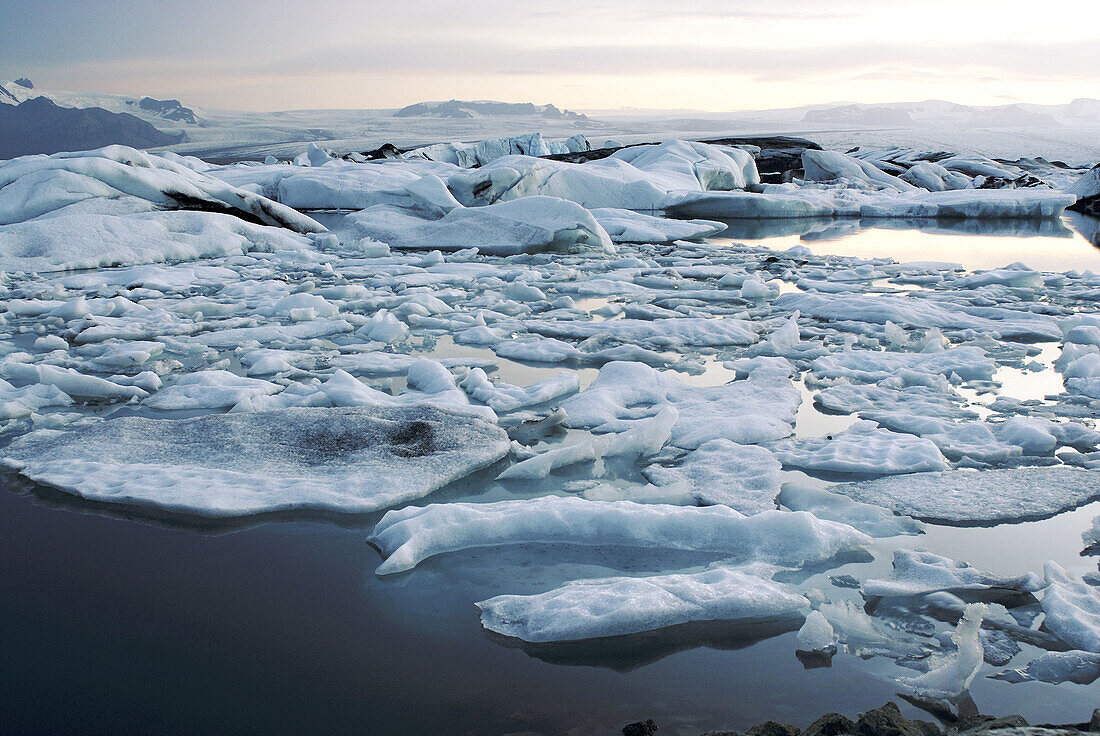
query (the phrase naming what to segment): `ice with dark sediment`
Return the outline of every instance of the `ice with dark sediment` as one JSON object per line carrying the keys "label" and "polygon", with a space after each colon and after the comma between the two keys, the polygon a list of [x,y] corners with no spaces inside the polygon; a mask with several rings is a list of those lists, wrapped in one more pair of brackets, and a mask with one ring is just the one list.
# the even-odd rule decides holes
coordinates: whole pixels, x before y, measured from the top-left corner
{"label": "ice with dark sediment", "polygon": [[0,453],[0,462],[32,480],[96,501],[156,508],[173,512],[215,517],[237,517],[278,511],[319,510],[347,513],[367,513],[416,500],[504,457],[510,448],[505,432],[485,421],[425,406],[352,408],[298,408],[264,412],[209,415],[182,420],[131,417],[99,422],[69,430],[40,430],[17,439]]}

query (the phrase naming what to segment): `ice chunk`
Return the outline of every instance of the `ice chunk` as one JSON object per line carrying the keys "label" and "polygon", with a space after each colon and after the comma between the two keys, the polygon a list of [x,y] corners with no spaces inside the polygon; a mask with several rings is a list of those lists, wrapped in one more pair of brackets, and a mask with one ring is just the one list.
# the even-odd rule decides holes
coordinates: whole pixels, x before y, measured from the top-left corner
{"label": "ice chunk", "polygon": [[547,402],[575,392],[579,387],[579,379],[576,373],[562,372],[530,386],[522,387],[504,383],[491,383],[482,369],[474,367],[461,382],[462,389],[473,399],[488,405],[497,413],[506,413],[530,406]]}
{"label": "ice chunk", "polygon": [[745,570],[720,567],[694,574],[673,574],[639,578],[621,577],[574,581],[545,593],[529,596],[503,595],[478,603],[482,624],[486,629],[530,642],[570,641],[633,634],[698,621],[753,622],[783,620],[800,617],[809,605],[806,599],[783,586]]}
{"label": "ice chunk", "polygon": [[996,318],[983,316],[946,304],[908,296],[888,295],[828,295],[816,293],[791,293],[780,296],[774,304],[780,309],[799,310],[803,315],[836,322],[853,321],[882,325],[888,321],[909,327],[913,327],[986,331],[1007,338],[1062,340],[1062,331],[1057,321],[1047,316],[1007,309],[996,312]]}
{"label": "ice chunk", "polygon": [[919,699],[934,702],[949,700],[957,697],[966,691],[981,669],[984,651],[979,634],[983,616],[987,610],[985,604],[975,603],[966,606],[964,614],[952,636],[958,652],[949,656],[937,667],[919,676],[911,678],[898,678],[899,684]]}
{"label": "ice chunk", "polygon": [[235,217],[215,212],[170,211],[166,212],[142,212],[124,215],[92,213],[62,213],[0,227],[0,260],[6,270],[47,272],[166,261],[182,261],[242,254],[254,251],[301,250],[310,246],[307,239],[284,230],[251,224]]}
{"label": "ice chunk", "polygon": [[827,618],[819,610],[814,610],[807,615],[804,623],[797,633],[797,638],[800,645],[805,651],[814,651],[823,652],[836,646],[836,635]]}
{"label": "ice chunk", "polygon": [[901,180],[930,191],[944,191],[948,190],[972,188],[973,184],[969,177],[949,170],[938,163],[922,162],[911,167],[899,176]]}
{"label": "ice chunk", "polygon": [[647,457],[657,453],[671,437],[672,427],[678,419],[678,413],[674,407],[666,407],[654,417],[635,422],[631,428],[624,432],[601,435],[580,443],[546,451],[520,462],[505,470],[498,478],[502,480],[533,479],[546,478],[553,469],[581,462],[593,461],[610,456],[624,456]]}
{"label": "ice chunk", "polygon": [[1074,682],[1080,684],[1091,684],[1100,678],[1100,654],[1075,650],[1063,652],[1047,652],[1030,661],[1024,668],[1008,670],[989,677],[1015,683],[1036,681],[1050,683]]}
{"label": "ice chunk", "polygon": [[46,407],[55,406],[66,406],[72,404],[72,399],[55,385],[38,383],[20,388],[16,388],[6,381],[0,378],[0,421],[15,419],[25,417]]}
{"label": "ice chunk", "polygon": [[1045,615],[1044,628],[1075,649],[1100,654],[1100,590],[1077,579],[1052,560],[1044,569],[1046,585],[1041,603]]}
{"label": "ice chunk", "polygon": [[865,595],[886,597],[897,596],[915,596],[937,591],[971,591],[992,589],[1025,592],[1036,592],[1044,586],[1042,582],[1033,572],[1014,578],[1002,578],[977,569],[963,562],[958,562],[931,552],[901,549],[894,552],[893,573],[889,579],[874,579],[865,581],[862,588]]}
{"label": "ice chunk", "polygon": [[860,420],[834,438],[789,439],[772,444],[771,448],[783,466],[822,472],[869,475],[883,475],[944,470],[949,466],[939,449],[929,440],[880,428],[873,422]]}
{"label": "ice chunk", "polygon": [[182,410],[227,408],[253,397],[274,394],[282,390],[279,385],[260,379],[243,377],[224,370],[208,370],[181,376],[175,383],[159,392],[144,402],[144,406],[164,410]]}
{"label": "ice chunk", "polygon": [[663,486],[685,484],[696,500],[706,505],[724,504],[748,516],[776,508],[775,499],[780,487],[780,464],[768,450],[758,446],[737,444],[724,439],[715,439],[702,444],[676,467],[652,465],[645,469],[644,474],[654,485]]}
{"label": "ice chunk", "polygon": [[827,182],[839,179],[860,183],[876,189],[887,189],[899,192],[907,192],[916,189],[913,185],[896,177],[886,173],[871,163],[839,152],[807,149],[801,154],[806,180]]}
{"label": "ice chunk", "polygon": [[412,248],[450,250],[459,250],[475,247],[484,254],[507,255],[546,249],[559,249],[579,245],[593,246],[609,252],[615,251],[611,239],[589,212],[572,202],[550,197],[529,197],[482,207],[452,209],[439,219],[427,219],[412,211],[389,205],[377,205],[347,216],[345,230],[359,238],[366,237],[384,242],[393,248]]}
{"label": "ice chunk", "polygon": [[505,431],[475,418],[422,406],[335,409],[295,408],[252,414],[209,415],[181,421],[130,417],[101,422],[66,431],[40,430],[19,438],[0,452],[0,462],[29,478],[96,501],[151,506],[202,516],[230,517],[293,509],[318,509],[361,514],[416,500],[505,456],[510,448]]}
{"label": "ice chunk", "polygon": [[628,427],[632,421],[652,415],[668,404],[676,406],[681,418],[673,428],[672,444],[687,449],[693,449],[711,440],[724,439],[737,444],[754,444],[790,435],[801,396],[786,376],[755,371],[745,380],[712,387],[690,387],[640,362],[613,362],[605,365],[595,380],[586,390],[561,404],[569,416],[568,426],[588,428],[598,432],[619,431]]}
{"label": "ice chunk", "polygon": [[448,503],[389,511],[375,528],[370,540],[386,558],[376,573],[388,574],[406,571],[433,556],[473,548],[536,543],[696,551],[724,557],[733,556],[743,561],[795,567],[830,559],[840,553],[862,548],[870,539],[849,526],[818,520],[808,513],[771,511],[747,517],[723,505],[700,508],[635,503],[628,501],[592,501],[571,497],[544,497],[528,500],[481,503]]}
{"label": "ice chunk", "polygon": [[1047,518],[1100,498],[1100,484],[1094,471],[1063,467],[1041,467],[975,471],[965,470],[916,474],[863,481],[836,486],[833,490],[860,501],[876,504],[919,519],[955,525],[980,525]]}
{"label": "ice chunk", "polygon": [[705,318],[670,318],[657,320],[637,319],[619,319],[600,322],[527,320],[524,325],[530,332],[553,338],[569,338],[581,340],[596,337],[658,349],[693,347],[714,347],[751,344],[758,339],[751,323],[745,320],[730,318],[709,319]]}
{"label": "ice chunk", "polygon": [[899,516],[880,506],[853,501],[848,497],[802,483],[784,483],[776,500],[780,505],[793,511],[807,511],[820,518],[849,525],[873,537],[889,537],[899,535],[914,535],[923,533],[924,525],[910,517]]}
{"label": "ice chunk", "polygon": [[623,209],[605,208],[597,208],[590,211],[615,243],[663,243],[679,240],[699,240],[719,233],[726,229],[726,224],[704,220],[676,220],[654,216]]}
{"label": "ice chunk", "polygon": [[161,156],[150,155],[132,148],[114,145],[96,150],[43,156],[27,156],[0,163],[0,225],[22,222],[60,211],[71,205],[79,205],[87,212],[147,211],[151,209],[190,209],[223,212],[301,233],[320,233],[326,231],[321,225],[291,208],[249,191],[238,188]]}
{"label": "ice chunk", "polygon": [[855,381],[878,382],[905,372],[949,376],[953,374],[962,380],[991,380],[997,364],[980,348],[971,346],[961,346],[934,353],[908,353],[884,351],[853,350],[834,353],[817,358],[813,363],[813,372],[825,378],[848,378]]}
{"label": "ice chunk", "polygon": [[[0,362],[0,374],[7,378],[30,384],[37,383],[55,387],[69,396],[83,399],[106,400],[129,400],[148,396],[148,392],[136,386],[128,386],[106,379],[81,373],[73,369],[44,364],[30,364],[12,361]],[[50,396],[49,392],[44,393],[38,390],[40,396]]]}

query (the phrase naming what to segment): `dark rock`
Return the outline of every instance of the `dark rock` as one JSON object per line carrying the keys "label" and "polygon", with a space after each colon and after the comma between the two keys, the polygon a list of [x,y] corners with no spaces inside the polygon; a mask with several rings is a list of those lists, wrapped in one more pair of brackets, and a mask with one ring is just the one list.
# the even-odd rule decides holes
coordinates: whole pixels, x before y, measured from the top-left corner
{"label": "dark rock", "polygon": [[14,84],[21,86],[27,89],[34,89],[34,86],[30,79],[22,77],[14,80]]}
{"label": "dark rock", "polygon": [[137,103],[139,108],[146,111],[157,115],[165,119],[190,124],[197,124],[198,120],[191,109],[183,106],[178,100],[159,100],[149,97],[144,97]]}
{"label": "dark rock", "polygon": [[799,736],[801,730],[793,725],[774,721],[768,721],[757,725],[748,730],[749,736]]}
{"label": "dark rock", "polygon": [[1095,218],[1100,218],[1100,195],[1096,196],[1086,197],[1078,200],[1075,204],[1067,208]]}
{"label": "dark rock", "polygon": [[1093,732],[1100,732],[1100,709],[1095,709],[1088,725],[1088,731]]}
{"label": "dark rock", "polygon": [[902,716],[899,707],[892,701],[879,708],[869,711],[861,715],[856,725],[855,736],[924,736],[922,729]]}
{"label": "dark rock", "polygon": [[657,733],[659,728],[656,722],[652,719],[645,720],[629,724],[622,729],[623,736],[651,736]]}
{"label": "dark rock", "polygon": [[1011,715],[998,718],[986,715],[978,715],[961,720],[956,727],[957,733],[961,736],[967,734],[972,736],[1002,729],[1025,727],[1030,725],[1026,719],[1018,715]]}
{"label": "dark rock", "polygon": [[378,148],[368,151],[361,152],[361,156],[368,160],[396,159],[401,157],[402,151],[394,145],[390,143],[386,143]]}
{"label": "dark rock", "polygon": [[174,144],[186,139],[183,134],[169,134],[130,114],[112,112],[96,107],[78,109],[61,107],[44,97],[37,97],[16,105],[0,105],[0,159],[40,153],[50,154],[62,151],[77,151],[94,149],[113,144],[144,148]]}
{"label": "dark rock", "polygon": [[812,723],[803,731],[802,736],[838,736],[842,734],[854,734],[856,725],[852,720],[838,713],[830,713],[822,716]]}

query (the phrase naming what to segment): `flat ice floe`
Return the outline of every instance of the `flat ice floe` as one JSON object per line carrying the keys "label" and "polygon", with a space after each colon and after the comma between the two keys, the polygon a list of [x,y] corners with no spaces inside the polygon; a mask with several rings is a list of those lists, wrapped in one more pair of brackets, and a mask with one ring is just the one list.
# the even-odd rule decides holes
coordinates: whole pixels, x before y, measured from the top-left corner
{"label": "flat ice floe", "polygon": [[859,501],[876,504],[925,521],[959,525],[986,525],[1046,518],[1100,498],[1100,479],[1096,471],[1064,467],[1051,467],[1002,469],[976,471],[968,470],[910,474],[839,485],[832,489]]}
{"label": "flat ice floe", "polygon": [[386,558],[376,571],[381,575],[408,571],[432,556],[476,548],[537,543],[695,551],[711,558],[735,558],[742,563],[755,562],[794,567],[830,559],[841,553],[862,548],[870,538],[845,525],[819,520],[807,513],[770,511],[747,517],[725,506],[698,508],[616,501],[592,501],[570,497],[543,497],[529,500],[486,503],[454,503],[405,508],[388,512],[375,528],[370,540]]}
{"label": "flat ice floe", "polygon": [[[948,463],[934,443],[928,440],[879,428],[874,422],[860,420],[834,438],[819,438],[791,439],[773,443],[769,447],[784,466],[813,471],[843,474],[870,475],[909,474],[948,469]],[[913,515],[896,509],[900,514]]]}
{"label": "flat ice floe", "polygon": [[461,416],[429,407],[374,408],[298,408],[247,414],[209,415],[183,420],[163,420],[132,417],[99,422],[69,430],[40,430],[19,438],[0,452],[0,461],[28,478],[95,501],[153,507],[181,513],[213,517],[234,517],[288,510],[323,510],[347,513],[367,513],[416,500],[506,456],[510,445],[503,430],[473,417]]}
{"label": "flat ice floe", "polygon": [[643,473],[656,486],[669,486],[679,483],[685,484],[688,491],[698,502],[709,505],[722,504],[748,515],[775,509],[780,486],[780,464],[769,450],[758,446],[736,444],[725,439],[714,439],[701,444],[678,465],[673,467],[650,465]]}
{"label": "flat ice floe", "polygon": [[799,619],[810,606],[804,597],[747,569],[718,567],[701,573],[663,575],[640,578],[621,577],[574,581],[549,592],[528,596],[503,595],[478,603],[482,624],[487,630],[531,642],[568,641],[633,634],[691,622],[708,621],[748,622]]}
{"label": "flat ice floe", "polygon": [[894,553],[893,570],[889,579],[874,579],[865,581],[861,587],[865,595],[886,597],[897,596],[916,596],[938,591],[982,591],[992,589],[1009,591],[1032,592],[1040,590],[1045,584],[1033,573],[1011,578],[1000,577],[977,569],[965,563],[955,561],[928,551],[898,550]]}
{"label": "flat ice floe", "polygon": [[639,419],[656,414],[663,406],[674,405],[680,416],[672,430],[671,444],[687,449],[694,449],[712,440],[723,439],[739,444],[753,444],[782,438],[791,434],[801,396],[787,377],[764,371],[754,372],[747,379],[710,387],[689,386],[644,364],[636,362],[611,362],[604,366],[595,380],[586,390],[562,403],[569,426],[587,428],[597,432],[622,431]]}

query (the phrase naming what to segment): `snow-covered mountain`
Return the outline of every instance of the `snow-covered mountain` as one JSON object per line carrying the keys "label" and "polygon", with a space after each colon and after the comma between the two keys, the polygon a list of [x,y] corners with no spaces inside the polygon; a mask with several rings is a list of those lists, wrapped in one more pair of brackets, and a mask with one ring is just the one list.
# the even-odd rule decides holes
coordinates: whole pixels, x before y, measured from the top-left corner
{"label": "snow-covered mountain", "polygon": [[450,100],[445,101],[421,102],[406,106],[394,113],[394,117],[428,117],[466,119],[482,117],[496,117],[531,116],[555,120],[587,120],[587,116],[567,109],[563,110],[552,104],[538,105],[531,103],[510,103],[494,101],[468,101]]}

